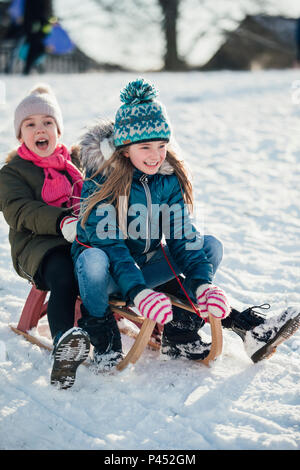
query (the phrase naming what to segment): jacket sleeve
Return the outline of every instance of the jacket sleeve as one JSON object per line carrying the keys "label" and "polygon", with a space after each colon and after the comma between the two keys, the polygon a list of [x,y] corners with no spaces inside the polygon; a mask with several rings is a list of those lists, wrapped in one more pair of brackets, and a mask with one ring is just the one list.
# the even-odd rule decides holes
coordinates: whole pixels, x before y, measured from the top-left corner
{"label": "jacket sleeve", "polygon": [[166,226],[167,231],[163,229],[167,244],[173,257],[185,276],[188,284],[193,289],[202,283],[211,283],[213,278],[213,269],[207,258],[203,248],[203,239],[193,222],[183,198],[180,185],[177,176],[171,176],[172,182],[172,191],[165,207],[169,213],[163,215],[162,219]]}
{"label": "jacket sleeve", "polygon": [[[114,280],[119,287],[124,298],[131,297],[132,292],[137,292],[146,287],[144,278],[140,269],[131,255],[118,224],[114,206],[102,203],[95,206],[89,215],[84,227],[79,223],[77,227],[77,235],[78,241],[92,247],[98,248],[104,251],[110,259],[110,272]],[[82,195],[83,199],[91,195],[95,189],[95,184],[91,181],[85,181],[83,186]]]}
{"label": "jacket sleeve", "polygon": [[14,230],[20,232],[28,230],[38,235],[58,235],[58,222],[61,217],[67,213],[64,209],[48,205],[42,201],[36,200],[32,189],[17,171],[7,165],[0,170],[0,209],[3,213],[5,219],[9,226]]}

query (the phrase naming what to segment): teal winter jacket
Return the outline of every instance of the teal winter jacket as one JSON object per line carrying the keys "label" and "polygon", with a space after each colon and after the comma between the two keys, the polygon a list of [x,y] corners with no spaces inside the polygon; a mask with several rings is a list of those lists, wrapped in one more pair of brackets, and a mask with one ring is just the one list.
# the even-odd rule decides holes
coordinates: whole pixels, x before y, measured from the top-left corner
{"label": "teal winter jacket", "polygon": [[[165,162],[156,175],[146,175],[135,169],[128,203],[127,220],[122,229],[112,206],[105,206],[103,202],[95,206],[91,212],[83,229],[79,222],[77,230],[77,238],[71,247],[74,264],[81,252],[89,247],[99,248],[105,252],[110,261],[110,273],[125,298],[132,297],[132,292],[136,293],[146,287],[144,278],[140,269],[160,246],[162,238],[167,245],[172,256],[186,278],[187,285],[197,286],[203,283],[211,283],[213,276],[212,266],[208,261],[202,246],[203,239],[194,225],[184,201],[178,179],[169,163]],[[97,126],[81,141],[82,155],[81,163],[86,169],[88,177],[104,160],[100,150],[100,141],[95,145],[95,139],[103,140],[103,124],[100,132]],[[86,179],[83,186],[82,195],[82,200],[94,193],[105,179],[104,175],[99,174],[92,179]],[[98,155],[95,159],[95,153],[90,150],[94,148],[98,148]]]}

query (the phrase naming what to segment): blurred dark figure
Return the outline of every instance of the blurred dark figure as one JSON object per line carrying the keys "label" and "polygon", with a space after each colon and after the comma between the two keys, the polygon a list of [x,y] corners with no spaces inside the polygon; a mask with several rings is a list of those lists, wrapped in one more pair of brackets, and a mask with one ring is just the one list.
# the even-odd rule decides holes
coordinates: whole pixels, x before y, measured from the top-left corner
{"label": "blurred dark figure", "polygon": [[51,31],[51,19],[53,14],[52,7],[52,0],[26,0],[24,12],[24,21],[25,41],[28,45],[28,51],[23,72],[26,75],[30,73],[32,67],[39,58],[45,54],[45,40],[47,36]]}
{"label": "blurred dark figure", "polygon": [[13,0],[8,10],[8,12],[10,19],[10,24],[7,30],[4,39],[17,39],[21,38],[24,34],[24,14],[25,0]]}
{"label": "blurred dark figure", "polygon": [[295,35],[296,45],[296,56],[295,65],[296,67],[300,67],[300,18],[299,18],[296,23],[296,31]]}
{"label": "blurred dark figure", "polygon": [[23,40],[25,34],[24,27],[24,16],[25,0],[13,0],[8,10],[10,20],[10,24],[5,34],[4,39],[12,41],[13,45],[5,68],[5,73],[11,73],[13,66],[14,61],[18,54],[19,48]]}

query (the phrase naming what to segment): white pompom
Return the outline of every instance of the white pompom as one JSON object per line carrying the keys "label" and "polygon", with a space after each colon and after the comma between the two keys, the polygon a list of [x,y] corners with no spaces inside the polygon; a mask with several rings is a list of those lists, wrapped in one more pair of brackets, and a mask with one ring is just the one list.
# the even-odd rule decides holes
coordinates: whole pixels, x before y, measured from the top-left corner
{"label": "white pompom", "polygon": [[100,149],[103,156],[105,160],[106,160],[110,159],[113,154],[115,150],[114,146],[108,138],[103,139],[100,144]]}
{"label": "white pompom", "polygon": [[46,83],[40,83],[38,84],[37,84],[30,90],[29,94],[52,94],[53,96],[53,92],[50,86]]}

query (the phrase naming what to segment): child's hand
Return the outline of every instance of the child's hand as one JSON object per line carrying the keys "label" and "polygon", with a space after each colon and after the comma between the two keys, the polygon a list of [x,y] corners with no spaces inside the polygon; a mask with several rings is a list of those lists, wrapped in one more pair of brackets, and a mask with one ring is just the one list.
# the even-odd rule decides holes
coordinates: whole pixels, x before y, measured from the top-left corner
{"label": "child's hand", "polygon": [[209,314],[217,318],[222,319],[226,317],[230,314],[231,308],[226,296],[225,292],[220,288],[216,286],[209,284],[203,284],[198,287],[196,293],[197,299],[197,303],[200,309],[200,314],[202,318],[207,318]]}
{"label": "child's hand", "polygon": [[78,219],[76,217],[72,216],[65,216],[60,223],[60,229],[64,238],[69,242],[72,243],[75,239],[76,235],[76,231]]}
{"label": "child's hand", "polygon": [[172,305],[170,299],[165,294],[153,291],[152,289],[143,289],[134,299],[134,304],[138,309],[143,316],[163,325],[171,321],[173,317],[172,309]]}

